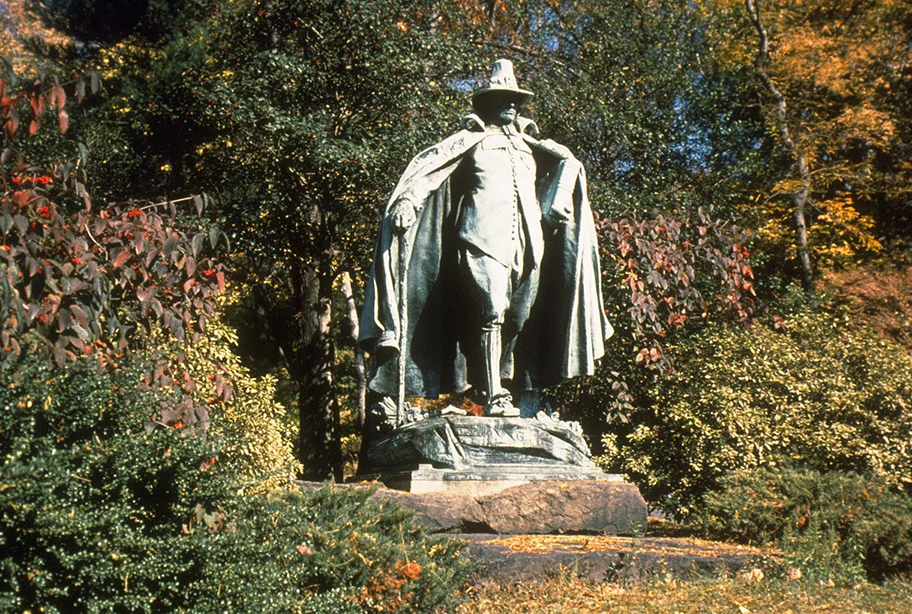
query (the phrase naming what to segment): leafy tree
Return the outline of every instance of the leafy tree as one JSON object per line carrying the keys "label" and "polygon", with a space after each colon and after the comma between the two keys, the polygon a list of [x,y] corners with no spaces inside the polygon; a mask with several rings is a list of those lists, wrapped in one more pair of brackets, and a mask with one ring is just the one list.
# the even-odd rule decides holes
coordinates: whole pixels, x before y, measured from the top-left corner
{"label": "leafy tree", "polygon": [[[416,151],[453,127],[463,109],[463,95],[453,86],[461,75],[453,47],[432,35],[442,8],[433,3],[421,6],[363,0],[335,5],[307,1],[202,3],[205,20],[176,25],[172,35],[152,45],[132,38],[102,49],[99,57],[115,68],[105,81],[118,94],[96,112],[118,119],[117,128],[94,133],[89,163],[98,179],[95,188],[112,198],[200,188],[217,196],[217,214],[235,246],[237,277],[251,288],[250,299],[299,388],[302,460],[311,477],[341,476],[333,369],[334,346],[332,301],[335,281],[346,271],[359,280],[366,269],[377,217],[398,171]],[[132,149],[145,153],[139,159],[126,159],[117,152]]]}
{"label": "leafy tree", "polygon": [[[4,353],[0,360],[10,363],[25,354],[50,356],[60,366],[84,355],[97,354],[103,364],[114,361],[127,347],[139,323],[149,331],[158,326],[181,340],[205,330],[206,318],[213,312],[213,296],[224,287],[224,268],[205,250],[214,250],[219,238],[218,231],[192,234],[177,220],[174,203],[138,203],[95,210],[84,184],[80,182],[73,163],[62,163],[48,171],[28,164],[17,146],[27,123],[29,135],[36,134],[49,111],[55,114],[63,132],[69,127],[63,86],[40,79],[26,92],[12,92],[0,111],[4,125],[3,159],[8,161],[0,176],[4,189],[0,204],[2,321],[0,335]],[[7,89],[8,82],[0,79],[0,89]],[[204,200],[195,197],[199,212]]]}
{"label": "leafy tree", "polygon": [[16,73],[22,73],[27,70],[39,68],[41,63],[40,56],[32,52],[32,48],[36,46],[46,50],[50,47],[64,48],[72,46],[72,40],[60,32],[45,26],[29,12],[26,0],[7,0],[4,10],[0,11],[0,56],[9,62]]}
{"label": "leafy tree", "polygon": [[770,137],[779,152],[770,158],[771,183],[759,194],[754,218],[767,252],[783,255],[795,247],[801,280],[806,289],[814,288],[814,266],[841,266],[881,251],[880,237],[903,235],[897,220],[907,216],[909,113],[901,102],[908,96],[908,19],[912,6],[907,2],[845,2],[831,0],[791,3],[746,1],[742,11],[739,3],[724,2],[712,3],[724,11],[737,11],[743,21],[726,35],[721,30],[716,36],[727,36],[735,55],[743,60],[752,48],[763,91]]}
{"label": "leafy tree", "polygon": [[644,218],[657,211],[669,217],[695,215],[699,207],[725,217],[751,192],[763,153],[756,147],[763,134],[755,108],[751,104],[749,75],[744,66],[722,61],[724,52],[709,35],[713,19],[699,3],[621,1],[608,5],[584,0],[558,3],[547,0],[518,0],[511,2],[463,2],[473,29],[468,33],[493,53],[504,53],[518,60],[523,81],[537,93],[531,109],[544,133],[567,146],[585,163],[594,207],[613,218],[634,216]]}
{"label": "leafy tree", "polygon": [[748,261],[749,253],[745,245],[749,234],[734,226],[710,218],[700,209],[694,222],[682,222],[662,216],[644,221],[622,219],[617,222],[602,221],[601,226],[609,287],[616,290],[611,295],[621,294],[623,299],[615,301],[613,315],[635,344],[635,361],[663,368],[672,366],[662,350],[662,339],[680,329],[690,320],[706,320],[711,315],[746,323],[753,313],[753,273]]}
{"label": "leafy tree", "polygon": [[[141,201],[95,208],[75,166],[63,163],[49,171],[25,162],[28,125],[33,133],[52,108],[65,129],[61,85],[49,84],[21,94],[15,92],[3,103],[4,146],[0,203],[0,292],[3,298],[0,333],[7,349],[0,360],[0,600],[0,608],[21,611],[223,612],[226,601],[257,611],[358,612],[375,611],[432,612],[457,601],[466,570],[455,543],[428,539],[406,514],[393,506],[368,503],[369,492],[286,492],[279,496],[239,497],[240,490],[261,491],[273,485],[276,465],[289,465],[289,443],[272,406],[264,415],[236,415],[239,407],[254,411],[269,403],[270,381],[251,381],[224,343],[231,335],[210,321],[216,293],[224,288],[223,267],[210,257],[221,237],[197,217],[178,217],[174,202],[151,204]],[[169,338],[203,340],[180,353],[162,340]]]}
{"label": "leafy tree", "polygon": [[174,11],[191,11],[195,4],[186,0],[27,0],[31,9],[38,13],[47,25],[85,43],[100,44],[109,44],[137,34],[145,38],[156,38],[166,33],[173,19]]}

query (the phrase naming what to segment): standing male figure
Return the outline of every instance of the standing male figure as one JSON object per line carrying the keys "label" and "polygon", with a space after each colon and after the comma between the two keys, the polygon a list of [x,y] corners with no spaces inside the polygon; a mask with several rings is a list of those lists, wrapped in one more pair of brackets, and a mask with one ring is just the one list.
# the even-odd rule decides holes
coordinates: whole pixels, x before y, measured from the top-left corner
{"label": "standing male figure", "polygon": [[563,145],[538,140],[535,123],[519,115],[519,110],[534,94],[517,86],[511,61],[497,60],[489,84],[473,92],[473,112],[464,119],[465,129],[414,157],[400,180],[384,215],[362,316],[361,341],[377,362],[370,387],[379,392],[394,395],[395,381],[404,376],[408,395],[435,396],[442,392],[461,392],[473,384],[484,389],[486,415],[518,416],[507,381],[518,394],[571,377],[592,373],[612,330],[603,312],[596,238],[582,166]]}

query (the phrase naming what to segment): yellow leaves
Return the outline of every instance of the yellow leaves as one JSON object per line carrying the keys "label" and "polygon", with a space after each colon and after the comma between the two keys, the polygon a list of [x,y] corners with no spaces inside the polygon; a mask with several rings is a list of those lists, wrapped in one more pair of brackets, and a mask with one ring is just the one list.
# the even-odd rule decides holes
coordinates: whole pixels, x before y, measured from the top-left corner
{"label": "yellow leaves", "polygon": [[849,91],[847,79],[848,75],[848,64],[842,56],[846,50],[837,46],[836,39],[820,31],[808,26],[785,28],[776,39],[772,55],[773,61],[772,68],[777,75],[785,75],[790,79],[810,82],[815,87],[824,87],[839,95],[847,95]]}
{"label": "yellow leaves", "polygon": [[[833,198],[814,202],[814,209],[818,212],[812,219],[809,230],[809,247],[815,260],[825,267],[847,266],[864,256],[881,253],[883,246],[875,235],[875,224],[872,218],[859,212],[851,194],[842,194]],[[757,227],[756,238],[760,249],[782,253],[791,251],[794,240],[791,201],[787,198],[777,198],[769,201],[755,210],[756,217],[763,222]],[[800,181],[786,180],[776,184],[776,192],[784,196],[790,195],[793,189],[800,186]]]}
{"label": "yellow leaves", "polygon": [[[208,402],[212,421],[210,432],[225,439],[226,445],[222,455],[227,461],[241,464],[243,475],[250,480],[245,488],[250,492],[264,491],[287,482],[288,477],[299,469],[293,455],[293,431],[285,417],[285,408],[275,401],[277,381],[274,376],[253,377],[231,348],[238,342],[235,332],[216,319],[211,321],[199,343],[185,348],[186,368],[193,374],[198,386],[197,395]],[[220,379],[232,387],[234,394],[227,400],[218,400],[217,385]],[[236,294],[223,299],[227,301],[237,300]]]}
{"label": "yellow leaves", "polygon": [[780,194],[789,195],[799,191],[803,188],[803,183],[801,179],[797,178],[788,178],[781,180],[775,184],[772,190],[772,194]]}
{"label": "yellow leaves", "polygon": [[874,221],[868,216],[860,214],[855,207],[851,196],[840,196],[817,204],[821,211],[810,231],[809,238],[815,252],[822,263],[831,266],[849,265],[862,254],[878,253],[884,248],[874,235]]}
{"label": "yellow leaves", "polygon": [[22,41],[29,38],[38,39],[50,46],[65,46],[73,44],[73,39],[51,28],[44,27],[39,18],[29,11],[24,0],[4,0],[5,7],[0,11],[0,56],[9,59],[16,73],[21,74],[39,67],[39,63],[31,52],[27,51]]}
{"label": "yellow leaves", "polygon": [[877,110],[868,102],[863,102],[859,107],[845,107],[835,122],[842,130],[844,140],[859,139],[883,147],[888,146],[895,133],[895,124],[887,113]]}

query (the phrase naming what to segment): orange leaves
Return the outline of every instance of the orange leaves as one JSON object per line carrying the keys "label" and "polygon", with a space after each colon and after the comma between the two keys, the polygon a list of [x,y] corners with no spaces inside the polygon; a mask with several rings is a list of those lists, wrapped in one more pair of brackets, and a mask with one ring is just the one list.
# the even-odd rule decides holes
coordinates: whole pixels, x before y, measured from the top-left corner
{"label": "orange leaves", "polygon": [[58,113],[58,120],[61,132],[65,133],[68,129],[69,125],[69,117],[66,111],[61,108]]}
{"label": "orange leaves", "polygon": [[[767,69],[784,99],[766,109],[767,123],[780,138],[779,146],[799,152],[807,162],[805,171],[792,172],[770,190],[769,215],[758,216],[767,224],[761,231],[775,252],[791,251],[788,238],[806,224],[792,221],[804,193],[812,207],[806,221],[810,229],[807,240],[808,251],[825,267],[845,265],[864,253],[874,254],[881,248],[871,229],[874,219],[858,216],[854,203],[865,202],[870,211],[886,198],[905,202],[910,170],[902,168],[904,127],[908,123],[907,102],[898,86],[905,78],[904,70],[912,57],[903,25],[912,15],[909,3],[889,2],[856,3],[849,0],[769,0],[762,3],[761,18],[771,36]],[[796,147],[790,147],[783,135],[786,129]]]}
{"label": "orange leaves", "polygon": [[395,612],[410,602],[413,594],[409,592],[403,593],[403,588],[407,583],[417,580],[421,575],[423,570],[417,562],[411,561],[397,561],[392,572],[383,573],[382,576],[369,579],[364,588],[359,602],[363,604],[367,603],[386,612]]}

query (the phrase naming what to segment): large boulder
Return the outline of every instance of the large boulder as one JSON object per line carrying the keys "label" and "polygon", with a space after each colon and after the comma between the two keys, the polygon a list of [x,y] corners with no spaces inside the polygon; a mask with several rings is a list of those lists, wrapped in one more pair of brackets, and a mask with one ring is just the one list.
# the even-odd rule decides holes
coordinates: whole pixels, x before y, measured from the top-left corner
{"label": "large boulder", "polygon": [[647,511],[645,502],[635,486],[627,483],[599,480],[580,480],[576,481],[546,481],[532,482],[483,496],[460,495],[443,492],[416,494],[384,488],[378,490],[373,497],[383,500],[395,500],[401,507],[415,511],[418,521],[432,532],[518,534],[574,534],[641,535],[646,531]]}

